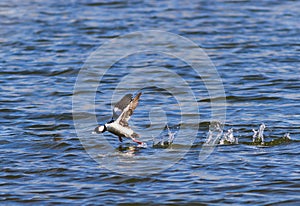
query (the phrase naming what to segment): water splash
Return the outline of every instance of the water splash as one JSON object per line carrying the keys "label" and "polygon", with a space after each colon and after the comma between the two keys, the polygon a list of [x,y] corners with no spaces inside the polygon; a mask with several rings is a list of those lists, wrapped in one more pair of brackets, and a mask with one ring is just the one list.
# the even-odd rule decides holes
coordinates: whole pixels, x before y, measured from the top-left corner
{"label": "water splash", "polygon": [[168,132],[168,143],[171,144],[172,144],[175,138],[175,136],[177,133],[177,131],[173,133],[171,131],[169,128],[168,124],[167,126]]}
{"label": "water splash", "polygon": [[166,127],[168,131],[168,133],[167,140],[165,140],[164,136],[160,137],[159,138],[158,142],[157,140],[158,139],[152,136],[153,140],[153,147],[156,148],[167,148],[172,145],[173,142],[175,138],[175,136],[177,133],[177,131],[172,133],[168,125],[166,125]]}
{"label": "water splash", "polygon": [[219,142],[221,138],[223,133],[222,124],[223,123],[218,122],[214,122],[209,126],[209,130],[208,135],[204,144],[204,146],[213,146],[219,143]]}
{"label": "water splash", "polygon": [[256,142],[255,141],[258,135],[258,131],[257,131],[254,129],[252,129],[253,133],[254,133],[252,137],[252,142]]}
{"label": "water splash", "polygon": [[291,140],[290,133],[286,133],[285,135],[284,133],[283,139]]}
{"label": "water splash", "polygon": [[271,140],[270,142],[266,142],[265,141],[264,146],[273,146],[285,144],[293,142],[293,141],[290,136],[289,133],[285,133],[283,137]]}
{"label": "water splash", "polygon": [[222,136],[223,132],[223,123],[222,123],[218,121],[214,121],[216,122],[211,122],[206,140],[199,154],[199,158],[198,156],[199,161],[205,161],[208,157],[214,150],[215,147],[219,142]]}
{"label": "water splash", "polygon": [[263,144],[265,143],[264,138],[264,134],[263,136],[264,130],[266,127],[264,123],[262,123],[257,131],[254,129],[251,130],[254,132],[252,141],[254,142],[252,143],[258,143]]}
{"label": "water splash", "polygon": [[233,132],[233,128],[230,129],[226,131],[228,132],[224,134],[220,141],[220,144],[223,145],[234,144],[238,144],[238,138],[234,137]]}
{"label": "water splash", "polygon": [[147,144],[144,142],[142,143],[137,145],[138,148],[147,148]]}

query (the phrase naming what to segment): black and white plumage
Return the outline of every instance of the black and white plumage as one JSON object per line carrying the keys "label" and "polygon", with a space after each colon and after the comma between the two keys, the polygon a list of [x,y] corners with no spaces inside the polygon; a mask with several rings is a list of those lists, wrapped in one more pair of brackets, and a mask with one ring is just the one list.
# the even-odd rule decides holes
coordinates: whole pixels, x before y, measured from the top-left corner
{"label": "black and white plumage", "polygon": [[118,102],[116,104],[113,109],[113,113],[112,120],[103,125],[100,125],[96,127],[94,131],[97,133],[102,133],[106,131],[108,131],[118,136],[120,141],[122,142],[122,137],[132,138],[131,139],[135,142],[139,144],[143,144],[144,143],[136,139],[140,136],[132,130],[128,124],[128,122],[130,118],[138,104],[139,99],[142,93],[139,93],[133,98],[132,94],[127,94]]}

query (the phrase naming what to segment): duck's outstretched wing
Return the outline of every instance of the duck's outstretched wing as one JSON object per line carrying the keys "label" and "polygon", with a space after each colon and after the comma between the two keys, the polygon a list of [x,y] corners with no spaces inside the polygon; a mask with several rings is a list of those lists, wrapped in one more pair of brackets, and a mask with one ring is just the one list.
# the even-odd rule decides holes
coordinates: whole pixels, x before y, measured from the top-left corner
{"label": "duck's outstretched wing", "polygon": [[139,99],[142,93],[141,92],[137,94],[130,103],[123,111],[121,115],[120,115],[116,121],[121,125],[125,127],[128,127],[128,122],[131,116],[136,108],[138,104]]}
{"label": "duck's outstretched wing", "polygon": [[121,100],[115,104],[114,108],[113,109],[113,114],[112,118],[113,120],[117,120],[118,118],[122,113],[125,108],[129,105],[132,100],[132,94],[125,94],[127,95],[123,96]]}

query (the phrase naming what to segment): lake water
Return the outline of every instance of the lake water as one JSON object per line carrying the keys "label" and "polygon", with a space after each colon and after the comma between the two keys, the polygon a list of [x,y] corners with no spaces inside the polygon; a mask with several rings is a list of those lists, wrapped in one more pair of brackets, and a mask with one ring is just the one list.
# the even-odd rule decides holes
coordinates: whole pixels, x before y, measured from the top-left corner
{"label": "lake water", "polygon": [[[299,60],[300,44],[299,1],[157,1],[106,1],[84,0],[77,1],[5,0],[0,2],[0,131],[0,204],[61,204],[100,205],[108,204],[123,205],[162,205],[166,204],[183,205],[222,205],[226,204],[245,205],[300,205],[300,179],[300,103],[300,67]],[[135,93],[143,91],[139,105],[129,123],[147,144],[147,148],[139,148],[128,139],[121,145],[115,136],[108,133],[97,135],[91,133],[97,124],[104,123],[110,119],[112,105],[126,93]],[[238,144],[219,144],[220,139],[231,127]],[[264,142],[253,142],[253,129],[257,131],[265,123]],[[171,148],[162,146],[157,142],[168,139],[167,124],[175,138]],[[200,63],[195,67],[189,63],[199,59]],[[208,136],[219,145],[210,145]],[[200,56],[197,48],[203,48]]]}

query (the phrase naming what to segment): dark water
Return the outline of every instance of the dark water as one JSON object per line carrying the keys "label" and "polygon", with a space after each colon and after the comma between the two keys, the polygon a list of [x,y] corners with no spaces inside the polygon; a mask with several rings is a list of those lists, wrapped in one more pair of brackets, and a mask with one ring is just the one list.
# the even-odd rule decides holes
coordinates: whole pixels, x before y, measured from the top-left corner
{"label": "dark water", "polygon": [[[193,203],[215,205],[227,204],[248,205],[296,205],[300,203],[300,168],[299,151],[300,83],[299,60],[300,44],[299,1],[179,1],[95,1],[91,0],[73,1],[33,1],[5,0],[0,2],[0,93],[0,158],[0,204],[22,203],[39,204],[127,204],[131,203],[150,204],[189,204]],[[199,155],[208,132],[211,118],[210,99],[203,82],[190,68],[187,64],[173,57],[151,54],[139,54],[118,61],[102,80],[96,96],[97,116],[99,123],[110,117],[110,100],[115,87],[131,68],[146,67],[159,78],[163,75],[154,71],[154,67],[172,69],[188,82],[195,93],[201,115],[199,122],[181,122],[174,99],[165,90],[153,87],[131,89],[144,89],[140,105],[131,122],[141,133],[151,125],[147,111],[155,105],[160,105],[158,112],[151,115],[160,114],[161,109],[166,111],[170,128],[174,133],[180,127],[188,134],[188,128],[200,127],[192,147],[178,138],[171,149],[154,148],[148,143],[147,149],[135,148],[132,152],[129,140],[118,150],[119,145],[109,133],[105,135],[114,149],[109,160],[117,160],[122,163],[137,161],[141,168],[154,168],[159,164],[168,162],[168,154],[172,158],[184,153],[171,167],[150,175],[130,176],[122,173],[122,166],[105,163],[101,164],[90,157],[75,131],[72,110],[72,97],[77,75],[92,52],[109,40],[129,32],[144,31],[149,29],[168,31],[190,39],[203,48],[213,62],[223,82],[227,102],[225,130],[233,128],[234,136],[239,138],[239,144],[218,147],[204,160],[200,162]],[[266,142],[280,140],[270,145],[252,144],[252,129],[257,129],[263,122],[266,126],[264,135]],[[103,136],[90,136],[90,128],[86,128],[87,137],[103,139]],[[281,141],[286,132],[290,134],[291,140]],[[152,131],[159,135],[159,124]],[[148,161],[147,156],[157,158],[152,162]],[[199,115],[195,113],[189,113],[192,118]],[[102,148],[93,147],[96,151]]]}

